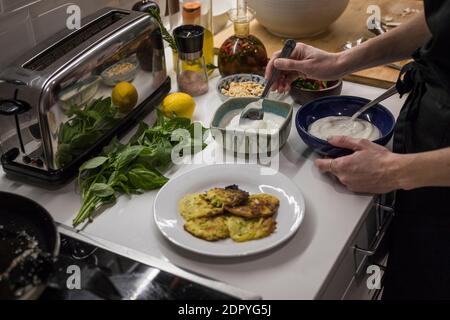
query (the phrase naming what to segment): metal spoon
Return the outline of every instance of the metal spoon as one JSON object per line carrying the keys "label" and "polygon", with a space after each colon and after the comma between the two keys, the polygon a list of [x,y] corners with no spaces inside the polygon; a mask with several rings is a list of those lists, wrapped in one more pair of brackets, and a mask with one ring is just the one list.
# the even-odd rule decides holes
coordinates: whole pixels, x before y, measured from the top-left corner
{"label": "metal spoon", "polygon": [[[269,93],[274,82],[279,76],[280,70],[274,68],[271,78],[269,79],[261,96],[260,99],[247,105],[241,113],[240,120],[246,119],[255,120],[262,120],[264,116],[263,107],[263,102]],[[296,41],[292,39],[288,39],[285,43],[282,51],[279,58],[289,58],[296,46]]]}
{"label": "metal spoon", "polygon": [[360,109],[351,117],[351,121],[353,121],[359,117],[359,116],[370,108],[374,106],[388,98],[398,93],[396,86],[397,85],[394,85],[378,97],[365,105]]}

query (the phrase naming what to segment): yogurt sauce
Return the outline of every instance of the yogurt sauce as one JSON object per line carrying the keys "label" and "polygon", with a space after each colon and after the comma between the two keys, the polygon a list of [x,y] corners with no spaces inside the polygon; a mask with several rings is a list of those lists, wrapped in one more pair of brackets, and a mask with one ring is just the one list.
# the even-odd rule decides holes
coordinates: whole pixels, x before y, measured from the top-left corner
{"label": "yogurt sauce", "polygon": [[379,139],[381,136],[380,130],[375,126],[366,120],[358,119],[353,120],[349,117],[343,116],[330,116],[328,117],[322,118],[314,122],[309,126],[308,131],[311,135],[321,139],[326,140],[333,136],[348,136],[354,138],[359,138],[371,140],[371,141]]}
{"label": "yogurt sauce", "polygon": [[275,130],[279,130],[285,121],[285,118],[272,113],[266,112],[262,120],[256,120],[244,119],[240,123],[240,114],[236,115],[230,122],[225,129],[238,130],[242,130],[253,129],[260,130],[258,129]]}

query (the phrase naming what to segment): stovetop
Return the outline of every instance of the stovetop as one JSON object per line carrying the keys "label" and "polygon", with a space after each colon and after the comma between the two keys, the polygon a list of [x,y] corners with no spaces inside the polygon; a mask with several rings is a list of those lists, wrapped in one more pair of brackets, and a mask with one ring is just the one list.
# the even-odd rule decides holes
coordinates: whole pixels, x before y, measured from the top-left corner
{"label": "stovetop", "polygon": [[60,254],[55,266],[55,270],[49,285],[39,299],[50,300],[103,300],[107,299],[128,300],[161,300],[184,299],[237,299],[229,295],[188,280],[101,248],[87,243],[66,235],[61,234]]}

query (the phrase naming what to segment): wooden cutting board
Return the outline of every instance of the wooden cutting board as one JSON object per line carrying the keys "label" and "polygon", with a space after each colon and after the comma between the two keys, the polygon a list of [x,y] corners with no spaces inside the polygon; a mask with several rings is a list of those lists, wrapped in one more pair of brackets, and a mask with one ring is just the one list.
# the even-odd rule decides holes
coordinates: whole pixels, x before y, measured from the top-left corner
{"label": "wooden cutting board", "polygon": [[[403,16],[402,15],[403,10],[407,8],[423,10],[423,2],[415,0],[401,0],[397,1],[387,0],[350,0],[348,7],[341,17],[322,34],[313,38],[303,39],[298,40],[310,45],[332,52],[337,52],[342,50],[342,46],[349,40],[354,41],[362,37],[369,38],[375,36],[371,32],[367,30],[367,20],[369,16],[367,9],[369,5],[380,5],[382,17],[388,16],[393,18],[393,21],[401,23],[406,21],[412,17],[415,13]],[[396,82],[399,72],[389,67],[382,66],[361,71],[353,74],[346,77],[346,80],[378,87],[387,88]],[[260,24],[256,20],[251,23],[251,33],[263,41],[270,55],[282,47],[284,39],[271,34]],[[227,38],[233,34],[233,27],[230,27],[215,35],[215,45],[220,46]],[[403,61],[398,64],[403,64],[407,61]]]}

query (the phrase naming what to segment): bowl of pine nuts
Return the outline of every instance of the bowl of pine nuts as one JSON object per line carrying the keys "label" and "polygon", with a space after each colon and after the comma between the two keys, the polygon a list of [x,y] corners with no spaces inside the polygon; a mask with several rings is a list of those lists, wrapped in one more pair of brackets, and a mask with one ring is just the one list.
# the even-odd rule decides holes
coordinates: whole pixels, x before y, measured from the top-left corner
{"label": "bowl of pine nuts", "polygon": [[217,90],[220,97],[222,101],[226,101],[231,98],[252,98],[261,96],[264,90],[266,83],[265,78],[261,76],[253,74],[236,74],[221,78],[218,82],[217,86]]}

